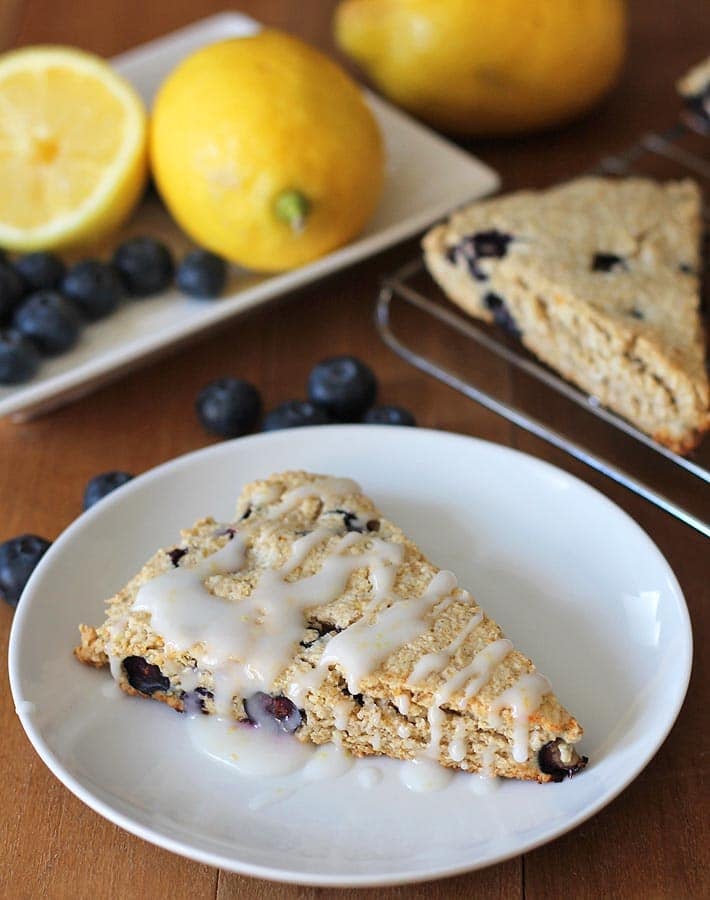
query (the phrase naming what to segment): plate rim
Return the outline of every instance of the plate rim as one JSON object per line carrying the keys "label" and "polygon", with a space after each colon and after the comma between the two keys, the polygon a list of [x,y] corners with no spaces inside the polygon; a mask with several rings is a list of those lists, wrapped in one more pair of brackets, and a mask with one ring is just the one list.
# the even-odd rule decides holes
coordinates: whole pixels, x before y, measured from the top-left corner
{"label": "plate rim", "polygon": [[[573,830],[608,805],[640,775],[666,740],[680,713],[686,696],[693,663],[693,640],[690,616],[684,594],[670,563],[646,531],[623,509],[598,489],[564,469],[521,450],[473,436],[434,429],[416,428],[412,433],[426,440],[446,440],[482,446],[489,451],[540,469],[587,493],[633,529],[665,568],[669,585],[677,602],[678,624],[683,633],[684,668],[674,687],[673,702],[668,704],[663,726],[646,746],[637,764],[606,792],[602,792],[596,800],[541,836],[522,842],[514,849],[468,863],[441,866],[412,875],[402,871],[374,875],[353,873],[344,877],[333,874],[304,873],[294,869],[275,869],[268,865],[239,861],[216,852],[203,850],[132,819],[96,795],[68,770],[35,725],[21,695],[20,652],[24,620],[32,600],[18,606],[11,626],[8,650],[8,674],[15,710],[27,737],[40,758],[61,784],[92,810],[119,827],[146,841],[183,857],[227,871],[271,881],[319,887],[381,887],[417,883],[459,875],[497,864],[529,852]],[[29,579],[24,593],[31,599],[33,587],[42,573],[74,538],[74,533],[88,526],[94,517],[109,514],[111,506],[120,504],[129,494],[139,493],[151,482],[190,466],[195,458],[229,454],[235,446],[254,446],[288,438],[289,430],[278,430],[215,443],[167,460],[139,475],[117,492],[78,517],[59,534]],[[402,426],[376,426],[355,424],[300,427],[305,439],[311,434],[323,437],[342,435],[351,442],[356,432],[381,435],[386,442],[388,433],[401,436]]]}
{"label": "plate rim", "polygon": [[[477,198],[488,196],[499,189],[502,177],[493,167],[356,81],[374,112],[414,128],[441,150],[476,169],[481,183],[480,190],[462,197],[453,204],[448,199],[429,204],[425,210],[397,220],[371,234],[357,236],[346,244],[317,259],[291,270],[269,273],[257,284],[241,288],[219,299],[226,301],[241,301],[239,307],[226,309],[220,302],[206,309],[198,321],[188,319],[171,328],[166,338],[146,334],[121,341],[118,347],[105,352],[99,361],[91,357],[76,365],[40,381],[31,380],[23,384],[0,386],[8,392],[0,399],[0,418],[30,416],[70,402],[110,381],[118,380],[133,369],[138,368],[160,353],[179,352],[179,343],[206,337],[205,333],[257,307],[304,288],[388,249],[420,232],[455,208]],[[238,11],[223,11],[193,21],[181,27],[134,46],[108,60],[112,66],[131,65],[154,53],[159,53],[191,33],[229,27],[229,23],[237,21],[262,27],[262,22]]]}

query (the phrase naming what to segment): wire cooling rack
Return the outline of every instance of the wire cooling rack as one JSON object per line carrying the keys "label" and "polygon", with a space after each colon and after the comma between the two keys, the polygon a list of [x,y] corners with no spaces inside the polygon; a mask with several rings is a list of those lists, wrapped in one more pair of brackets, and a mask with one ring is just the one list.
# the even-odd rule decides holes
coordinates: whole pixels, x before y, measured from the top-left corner
{"label": "wire cooling rack", "polygon": [[[488,326],[461,315],[427,273],[421,258],[417,258],[383,281],[376,306],[376,323],[380,336],[391,349],[410,364],[460,392],[472,400],[628,488],[702,534],[710,538],[710,447],[706,446],[687,457],[680,456],[655,441],[538,362],[519,343],[494,326]],[[700,181],[710,182],[710,164],[703,154],[710,129],[704,119],[687,112],[680,121],[666,130],[643,135],[638,142],[617,154],[602,158],[595,172],[612,175],[643,174],[666,178],[691,175]],[[518,405],[486,389],[486,358],[502,360],[536,383],[536,392],[550,390],[614,429],[611,441],[595,427],[579,429],[602,438],[603,450],[598,453],[589,441],[581,442],[578,434],[571,435],[543,420],[525,404]],[[468,360],[468,371],[464,374],[452,361]],[[432,329],[442,329],[439,341],[431,340]],[[458,341],[459,352],[440,352]],[[579,414],[569,416],[569,421],[580,425]],[[708,231],[708,207],[704,211],[706,238]],[[405,319],[414,316],[420,321],[415,327]]]}

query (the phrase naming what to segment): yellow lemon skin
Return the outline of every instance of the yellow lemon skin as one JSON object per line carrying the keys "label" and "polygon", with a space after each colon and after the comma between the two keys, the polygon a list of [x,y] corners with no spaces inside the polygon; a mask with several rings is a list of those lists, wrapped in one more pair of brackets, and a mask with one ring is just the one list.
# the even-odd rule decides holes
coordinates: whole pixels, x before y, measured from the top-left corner
{"label": "yellow lemon skin", "polygon": [[168,76],[156,98],[151,125],[151,164],[157,187],[174,218],[198,244],[248,268],[269,271],[289,269],[308,262],[350,241],[361,229],[374,210],[381,191],[384,168],[384,151],[379,129],[356,84],[334,63],[306,44],[280,32],[265,30],[255,35],[221,42],[197,51]]}
{"label": "yellow lemon skin", "polygon": [[117,229],[130,214],[144,191],[148,173],[147,116],[143,102],[133,88],[100,58],[74,48],[42,45],[23,48],[0,55],[0,246],[17,251],[50,250],[83,250],[95,246]]}
{"label": "yellow lemon skin", "polygon": [[395,102],[442,130],[465,135],[504,135],[549,127],[580,115],[602,97],[615,82],[625,55],[625,5],[623,0],[346,0],[336,9],[335,34],[339,46],[361,64],[379,88]]}

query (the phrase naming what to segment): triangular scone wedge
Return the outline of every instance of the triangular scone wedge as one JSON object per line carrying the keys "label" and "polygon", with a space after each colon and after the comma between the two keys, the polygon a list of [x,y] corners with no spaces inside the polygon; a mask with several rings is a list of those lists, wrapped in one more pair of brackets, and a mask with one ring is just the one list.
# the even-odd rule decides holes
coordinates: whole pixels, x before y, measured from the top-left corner
{"label": "triangular scone wedge", "polygon": [[454,214],[448,223],[433,228],[422,241],[427,268],[452,300],[473,316],[508,327],[540,359],[663,444],[681,453],[691,450],[710,425],[708,380],[705,365],[705,341],[699,310],[700,192],[692,180],[662,184],[640,178],[616,179],[587,176],[543,192],[526,191],[472,205]]}
{"label": "triangular scone wedge", "polygon": [[425,755],[450,768],[545,782],[573,774],[587,762],[573,750],[583,731],[574,717],[561,706],[546,678],[517,650],[449,572],[438,571],[396,525],[383,517],[354,481],[289,471],[246,486],[239,500],[236,520],[227,526],[206,518],[182,534],[181,544],[158,552],[132,581],[109,602],[107,619],[98,629],[81,625],[82,644],[74,651],[81,661],[98,666],[109,664],[120,686],[129,693],[150,696],[181,710],[195,709],[258,722],[266,714],[303,740],[319,744],[335,740],[356,756],[381,754],[406,760]]}

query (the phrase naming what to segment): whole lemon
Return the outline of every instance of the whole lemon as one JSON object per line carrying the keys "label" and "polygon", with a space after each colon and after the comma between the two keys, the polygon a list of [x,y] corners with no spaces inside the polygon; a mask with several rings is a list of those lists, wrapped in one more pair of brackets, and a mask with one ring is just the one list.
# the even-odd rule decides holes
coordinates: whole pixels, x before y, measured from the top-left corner
{"label": "whole lemon", "polygon": [[625,9],[623,0],[346,0],[336,10],[335,31],[338,44],[362,65],[382,91],[396,102],[442,130],[471,135],[514,133],[549,126],[577,116],[597,101],[613,85],[623,61],[625,45]]}
{"label": "whole lemon", "polygon": [[384,152],[378,126],[357,85],[338,66],[310,46],[281,32],[268,31],[207,46],[187,58],[167,77],[156,98],[151,125],[151,163],[158,189],[175,219],[197,243],[244,266],[269,271],[293,268],[321,256],[355,237],[375,208],[383,182]]}

